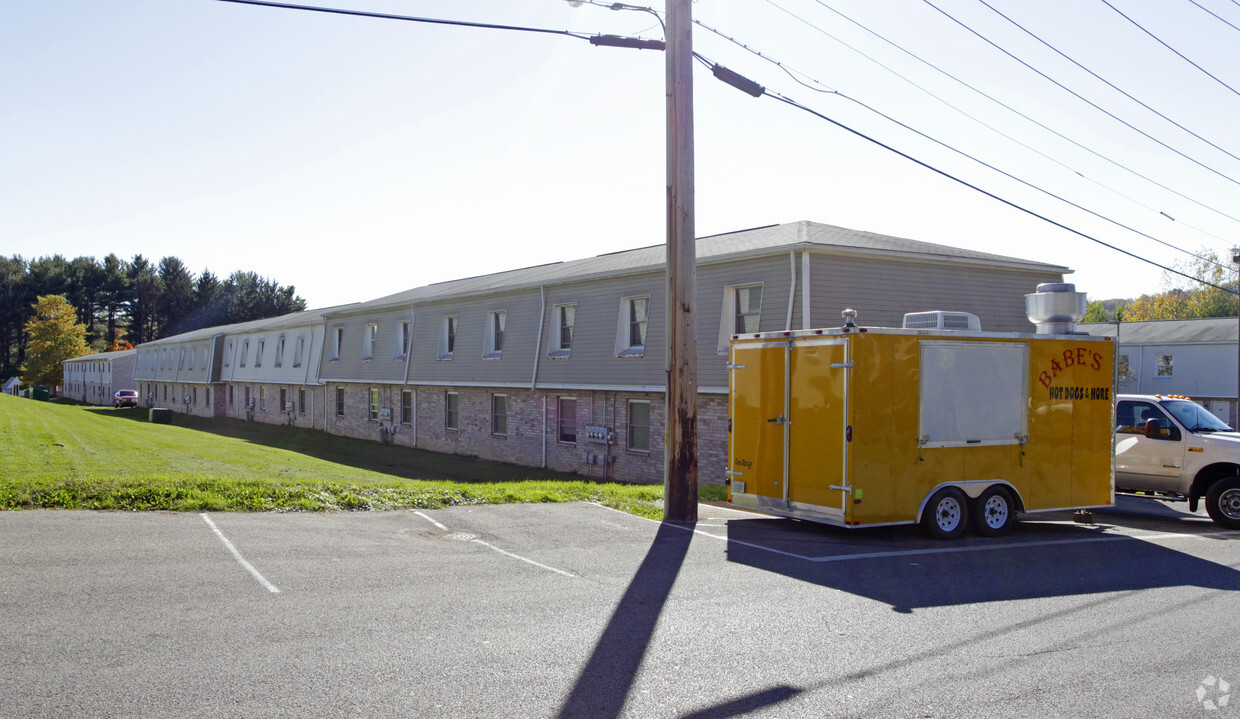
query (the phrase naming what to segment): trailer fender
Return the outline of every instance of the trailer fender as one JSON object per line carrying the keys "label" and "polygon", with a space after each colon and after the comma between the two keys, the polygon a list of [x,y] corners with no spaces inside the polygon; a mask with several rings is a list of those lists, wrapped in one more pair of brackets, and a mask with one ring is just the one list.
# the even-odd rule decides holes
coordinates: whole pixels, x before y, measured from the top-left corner
{"label": "trailer fender", "polygon": [[1017,489],[1007,481],[999,479],[989,479],[985,480],[975,480],[940,483],[929,490],[922,499],[917,512],[916,521],[921,522],[927,504],[932,496],[942,488],[951,486],[959,489],[965,493],[969,500],[976,500],[991,486],[999,485],[1005,487],[1012,495],[1017,511],[1024,511],[1023,499]]}

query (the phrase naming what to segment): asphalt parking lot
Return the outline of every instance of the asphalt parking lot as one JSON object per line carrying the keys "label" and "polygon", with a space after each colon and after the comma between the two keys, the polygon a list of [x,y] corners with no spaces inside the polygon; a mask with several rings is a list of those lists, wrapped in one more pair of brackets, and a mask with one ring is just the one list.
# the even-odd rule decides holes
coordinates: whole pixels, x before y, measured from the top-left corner
{"label": "asphalt parking lot", "polygon": [[456,507],[438,511],[331,514],[193,514],[30,511],[0,513],[0,698],[1,717],[735,717],[1240,716],[1223,702],[1224,687],[1240,680],[1240,656],[1229,621],[1240,607],[1240,536],[1165,504],[1123,499],[1118,509],[1096,513],[1096,525],[1074,525],[1066,515],[1026,521],[1008,538],[934,542],[911,528],[843,530],[704,505],[697,525],[660,524],[589,504]]}

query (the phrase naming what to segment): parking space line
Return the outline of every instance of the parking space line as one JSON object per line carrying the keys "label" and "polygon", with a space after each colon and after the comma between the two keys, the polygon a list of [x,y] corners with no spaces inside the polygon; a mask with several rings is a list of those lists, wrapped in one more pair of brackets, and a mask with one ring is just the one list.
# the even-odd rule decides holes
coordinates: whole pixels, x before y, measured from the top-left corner
{"label": "parking space line", "polygon": [[[814,563],[825,563],[867,559],[876,559],[976,551],[990,551],[1004,549],[1125,540],[1145,540],[1154,541],[1178,539],[1201,539],[1217,537],[1240,536],[1240,531],[1223,531],[1200,533],[1175,533],[1153,532],[1136,535],[1111,535],[1065,539],[962,546],[950,546],[925,549],[914,549],[814,557],[790,552],[751,542],[742,541],[704,531],[698,528],[677,523],[665,523],[670,526],[721,541],[778,555]],[[658,523],[660,521],[637,516],[636,518]],[[600,505],[595,505],[613,511],[620,511]],[[1074,523],[1061,523],[1069,525]]]}
{"label": "parking space line", "polygon": [[270,582],[251,564],[244,558],[230,541],[215,524],[207,514],[204,513],[200,515],[237,561],[257,580],[271,593],[278,593],[281,591]]}
{"label": "parking space line", "polygon": [[[545,565],[530,559],[501,549],[485,541],[475,538],[469,540],[474,543],[480,544],[500,554],[528,563],[532,565],[570,578],[577,576],[568,572]],[[448,531],[448,527],[419,511],[412,512],[421,517],[432,524],[438,529],[442,531]]]}

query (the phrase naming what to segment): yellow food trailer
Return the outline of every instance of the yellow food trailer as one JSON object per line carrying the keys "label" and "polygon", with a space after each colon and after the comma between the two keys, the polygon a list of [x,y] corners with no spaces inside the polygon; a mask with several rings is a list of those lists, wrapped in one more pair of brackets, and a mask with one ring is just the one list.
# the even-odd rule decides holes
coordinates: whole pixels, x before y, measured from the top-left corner
{"label": "yellow food trailer", "polygon": [[1112,434],[1114,411],[1115,352],[1112,339],[1064,332],[1063,324],[1043,323],[1036,335],[959,330],[858,327],[849,318],[842,328],[764,333],[734,337],[729,350],[729,502],[769,513],[849,527],[921,523],[932,537],[955,538],[971,526],[979,535],[996,536],[1008,532],[1018,513],[1108,506],[1114,503]]}

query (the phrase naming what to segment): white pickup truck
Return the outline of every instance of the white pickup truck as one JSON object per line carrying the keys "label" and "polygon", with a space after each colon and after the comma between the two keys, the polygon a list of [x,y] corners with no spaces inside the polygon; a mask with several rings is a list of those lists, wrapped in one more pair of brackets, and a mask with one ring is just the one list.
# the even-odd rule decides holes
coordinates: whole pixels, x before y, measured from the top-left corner
{"label": "white pickup truck", "polygon": [[1116,492],[1173,501],[1188,501],[1190,511],[1196,512],[1200,501],[1204,496],[1208,514],[1216,524],[1231,529],[1240,529],[1240,435],[1204,408],[1185,397],[1165,395],[1119,395],[1116,408],[1115,463]]}

